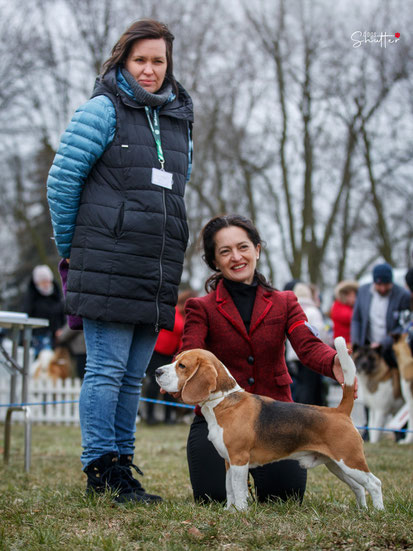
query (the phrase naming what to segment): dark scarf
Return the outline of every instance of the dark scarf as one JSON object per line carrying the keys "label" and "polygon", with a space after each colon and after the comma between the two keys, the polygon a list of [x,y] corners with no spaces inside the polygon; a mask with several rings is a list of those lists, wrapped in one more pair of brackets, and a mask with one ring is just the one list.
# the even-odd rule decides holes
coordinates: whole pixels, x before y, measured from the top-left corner
{"label": "dark scarf", "polygon": [[139,104],[154,107],[160,106],[166,103],[172,92],[172,84],[168,81],[166,76],[164,82],[160,90],[154,94],[147,91],[142,87],[138,83],[129,71],[124,68],[121,69],[122,74],[128,83],[132,90],[136,100]]}

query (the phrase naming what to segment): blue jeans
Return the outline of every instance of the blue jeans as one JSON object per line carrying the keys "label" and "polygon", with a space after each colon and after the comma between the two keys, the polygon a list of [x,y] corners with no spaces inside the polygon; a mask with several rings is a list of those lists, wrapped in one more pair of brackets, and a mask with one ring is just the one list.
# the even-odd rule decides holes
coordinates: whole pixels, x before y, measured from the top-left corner
{"label": "blue jeans", "polygon": [[157,336],[153,326],[137,326],[130,324],[116,323],[83,319],[84,332],[87,351],[87,358],[85,374],[80,394],[79,407],[83,452],[81,458],[83,469],[103,455],[112,452],[122,454],[134,454],[136,420],[142,381],[156,342]]}

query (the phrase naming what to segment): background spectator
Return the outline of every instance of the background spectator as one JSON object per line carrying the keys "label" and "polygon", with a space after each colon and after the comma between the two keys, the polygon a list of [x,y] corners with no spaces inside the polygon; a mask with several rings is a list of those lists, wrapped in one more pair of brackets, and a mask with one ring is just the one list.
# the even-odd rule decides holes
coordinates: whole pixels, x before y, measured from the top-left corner
{"label": "background spectator", "polygon": [[354,305],[357,297],[357,293],[359,285],[356,281],[349,280],[345,280],[338,283],[334,291],[335,300],[331,308],[330,317],[333,324],[333,335],[334,339],[339,336],[341,336],[345,339],[347,344],[351,342],[351,323]]}
{"label": "background spectator", "polygon": [[351,342],[361,346],[367,344],[374,348],[381,346],[383,358],[390,367],[398,367],[392,350],[393,340],[391,333],[399,326],[399,318],[401,311],[410,309],[410,292],[393,282],[393,272],[390,264],[384,263],[375,266],[373,270],[373,282],[361,286],[358,292],[351,324]]}
{"label": "background spectator", "polygon": [[[308,368],[301,363],[296,353],[288,340],[286,347],[287,353],[286,357],[290,370],[294,376],[293,397],[295,402],[319,405],[326,405],[326,388],[324,384],[322,375]],[[308,321],[316,335],[324,342],[328,342],[329,338],[325,328],[325,322],[321,310],[313,298],[313,291],[309,285],[304,283],[299,282],[294,286],[293,291],[297,297],[298,302],[306,314]]]}
{"label": "background spectator", "polygon": [[55,281],[51,269],[46,265],[38,265],[33,270],[23,305],[23,311],[31,317],[37,318],[41,318],[49,320],[49,327],[43,328],[37,328],[33,330],[32,344],[36,358],[43,348],[55,348],[56,344],[56,331],[65,324],[64,304],[63,306],[62,295],[59,287]]}

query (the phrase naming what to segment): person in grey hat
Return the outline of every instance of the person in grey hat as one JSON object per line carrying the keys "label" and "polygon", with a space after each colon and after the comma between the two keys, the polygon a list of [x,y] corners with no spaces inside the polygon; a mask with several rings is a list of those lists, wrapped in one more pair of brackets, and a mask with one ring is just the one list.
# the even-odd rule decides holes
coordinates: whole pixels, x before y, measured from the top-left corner
{"label": "person in grey hat", "polygon": [[374,348],[381,346],[384,359],[392,368],[397,366],[392,348],[393,340],[391,334],[398,327],[400,312],[410,309],[410,294],[407,290],[393,282],[393,271],[390,265],[386,263],[375,265],[373,272],[373,282],[361,286],[358,292],[351,323],[351,341],[353,345],[369,345]]}

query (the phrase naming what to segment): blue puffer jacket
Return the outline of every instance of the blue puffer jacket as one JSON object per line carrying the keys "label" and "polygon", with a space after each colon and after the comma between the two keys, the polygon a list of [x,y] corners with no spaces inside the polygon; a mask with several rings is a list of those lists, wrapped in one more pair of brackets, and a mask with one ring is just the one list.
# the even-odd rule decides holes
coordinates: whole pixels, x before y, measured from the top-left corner
{"label": "blue puffer jacket", "polygon": [[[111,100],[107,96],[101,95],[89,100],[78,108],[63,135],[47,180],[47,194],[56,244],[59,254],[63,258],[69,258],[75,225],[78,212],[80,199],[85,181],[93,166],[112,142],[116,131],[116,110]],[[117,76],[117,85],[133,99],[133,91],[119,70]],[[191,133],[189,135],[189,158],[187,182],[191,176],[193,144]]]}

